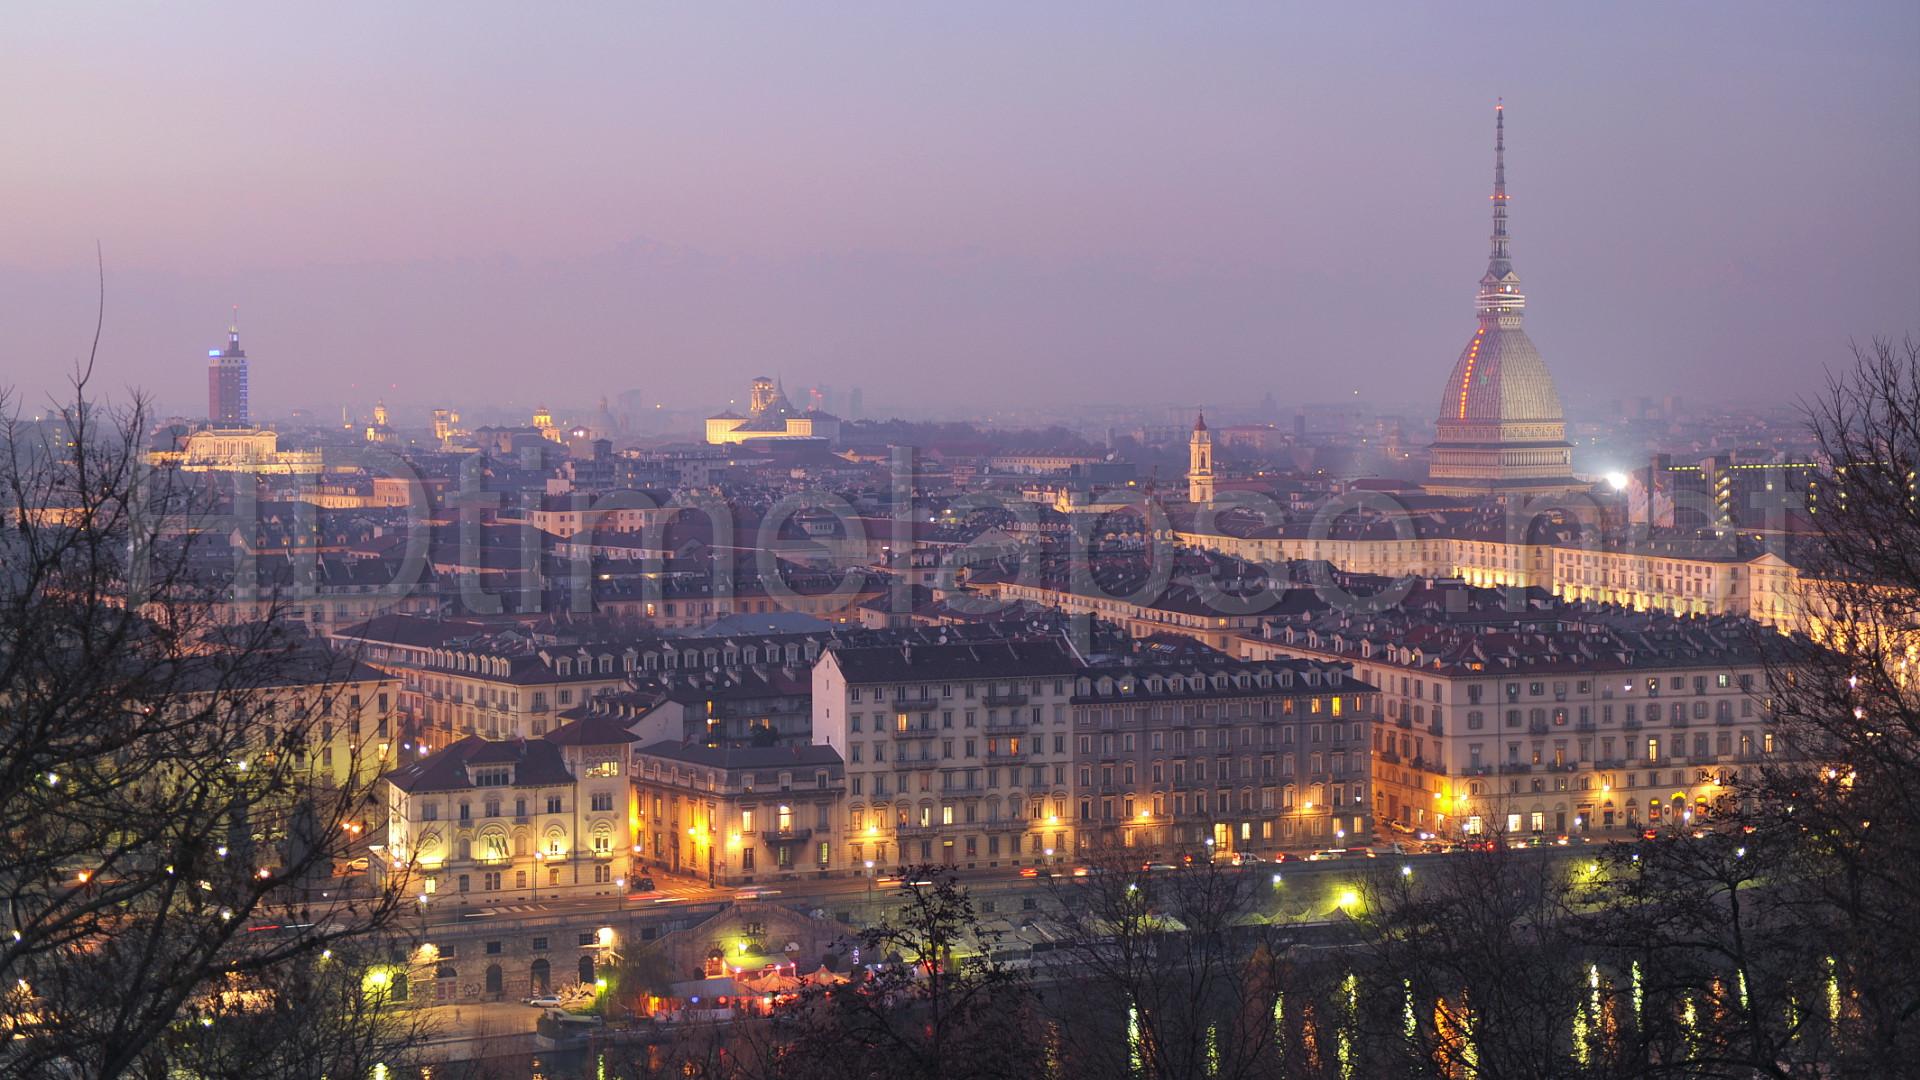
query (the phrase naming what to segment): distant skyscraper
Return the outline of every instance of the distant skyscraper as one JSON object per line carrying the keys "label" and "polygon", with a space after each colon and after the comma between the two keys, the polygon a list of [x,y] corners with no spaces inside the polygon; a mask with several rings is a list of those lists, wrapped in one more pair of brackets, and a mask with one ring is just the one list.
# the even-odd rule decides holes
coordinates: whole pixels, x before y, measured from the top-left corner
{"label": "distant skyscraper", "polygon": [[237,329],[237,308],[229,330],[229,340],[225,349],[209,350],[209,419],[217,427],[240,428],[250,426],[248,375],[248,359],[240,344]]}
{"label": "distant skyscraper", "polygon": [[1436,494],[1463,496],[1553,495],[1584,488],[1572,478],[1561,401],[1544,361],[1521,325],[1525,299],[1508,253],[1507,204],[1504,169],[1504,110],[1496,105],[1496,147],[1490,260],[1475,300],[1479,326],[1459,358],[1443,390],[1436,440],[1432,445],[1427,490]]}

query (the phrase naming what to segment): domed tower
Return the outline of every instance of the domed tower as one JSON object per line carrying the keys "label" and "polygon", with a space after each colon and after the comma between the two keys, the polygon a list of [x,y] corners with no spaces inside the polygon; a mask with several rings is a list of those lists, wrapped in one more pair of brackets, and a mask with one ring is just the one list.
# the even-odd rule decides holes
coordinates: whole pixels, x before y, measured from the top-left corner
{"label": "domed tower", "polygon": [[1497,104],[1491,254],[1476,297],[1478,327],[1460,355],[1442,391],[1436,438],[1430,449],[1428,492],[1459,497],[1555,495],[1585,489],[1571,474],[1571,446],[1566,440],[1562,407],[1550,373],[1522,326],[1525,298],[1508,252],[1507,199],[1504,171],[1504,108]]}
{"label": "domed tower", "polygon": [[1190,467],[1187,474],[1190,503],[1204,506],[1212,503],[1215,496],[1215,481],[1212,440],[1202,411],[1198,416],[1190,438]]}

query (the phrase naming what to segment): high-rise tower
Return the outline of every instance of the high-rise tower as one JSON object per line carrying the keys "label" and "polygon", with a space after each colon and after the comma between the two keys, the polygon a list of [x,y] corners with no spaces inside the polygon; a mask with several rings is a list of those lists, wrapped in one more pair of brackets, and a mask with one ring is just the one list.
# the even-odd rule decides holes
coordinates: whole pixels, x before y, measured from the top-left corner
{"label": "high-rise tower", "polygon": [[1466,497],[1556,495],[1585,488],[1572,477],[1562,406],[1548,368],[1522,326],[1525,300],[1508,248],[1508,202],[1504,164],[1504,107],[1496,104],[1496,137],[1490,258],[1475,299],[1479,326],[1459,357],[1443,389],[1436,440],[1432,445],[1427,490],[1435,494]]}
{"label": "high-rise tower", "polygon": [[237,328],[237,307],[229,329],[229,339],[226,348],[209,350],[209,419],[216,428],[244,428],[250,426],[248,391],[248,359],[240,344]]}

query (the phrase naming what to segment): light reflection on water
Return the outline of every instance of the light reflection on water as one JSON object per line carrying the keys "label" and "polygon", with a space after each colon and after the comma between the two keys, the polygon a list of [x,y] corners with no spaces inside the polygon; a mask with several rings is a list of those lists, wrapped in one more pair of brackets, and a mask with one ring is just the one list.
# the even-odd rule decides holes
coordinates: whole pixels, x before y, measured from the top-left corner
{"label": "light reflection on water", "polygon": [[[1276,994],[1271,1007],[1272,1056],[1286,1062],[1293,1053],[1310,1071],[1321,1072],[1323,1050],[1331,1050],[1331,1070],[1345,1080],[1363,1077],[1378,1066],[1362,1041],[1362,986],[1357,974],[1347,971],[1327,997]],[[1604,972],[1598,963],[1588,962],[1575,978],[1586,984],[1565,1030],[1567,1051],[1582,1069],[1602,1064],[1621,1051],[1622,1028],[1629,1005],[1637,1028],[1646,1004],[1646,973],[1636,960],[1622,973]],[[1399,1020],[1406,1046],[1417,1051],[1425,1037],[1439,1074],[1454,1080],[1475,1080],[1480,1074],[1479,1017],[1465,992],[1426,999],[1408,977],[1400,980]],[[1734,1000],[1742,1010],[1751,1006],[1746,972],[1735,969],[1691,993],[1661,996],[1687,1055],[1700,1053],[1712,1032],[1725,1028]],[[495,1075],[542,1080],[605,1080],[619,1070],[604,1054],[559,1051],[497,1061]],[[1128,1075],[1140,1079],[1155,1071],[1140,1006],[1127,1007],[1124,1026]],[[1043,1028],[1043,1075],[1054,1080],[1076,1076],[1058,1019]],[[1825,976],[1819,983],[1828,1025],[1842,1023],[1846,998],[1835,959],[1829,958]],[[1221,1022],[1205,1025],[1203,1067],[1207,1076],[1218,1077],[1224,1069]],[[372,1069],[368,1080],[433,1080],[433,1069],[392,1070],[382,1064]],[[1783,1005],[1790,1038],[1799,1038],[1791,1026],[1807,1012],[1802,998],[1789,995]],[[1428,1017],[1432,1027],[1422,1032],[1421,1017]],[[1298,1022],[1297,1041],[1289,1021]],[[1321,1045],[1330,1034],[1332,1046]]]}

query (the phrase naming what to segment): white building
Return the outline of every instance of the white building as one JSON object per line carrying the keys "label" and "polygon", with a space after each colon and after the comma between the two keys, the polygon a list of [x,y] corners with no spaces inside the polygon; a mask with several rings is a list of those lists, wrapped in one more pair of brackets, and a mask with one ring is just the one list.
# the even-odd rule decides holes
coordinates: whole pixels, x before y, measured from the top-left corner
{"label": "white building", "polygon": [[634,736],[610,717],[591,717],[570,722],[536,739],[490,740],[471,735],[387,775],[382,783],[388,818],[382,873],[403,876],[409,890],[446,902],[490,903],[556,897],[619,896],[626,886],[632,844],[629,752]]}

